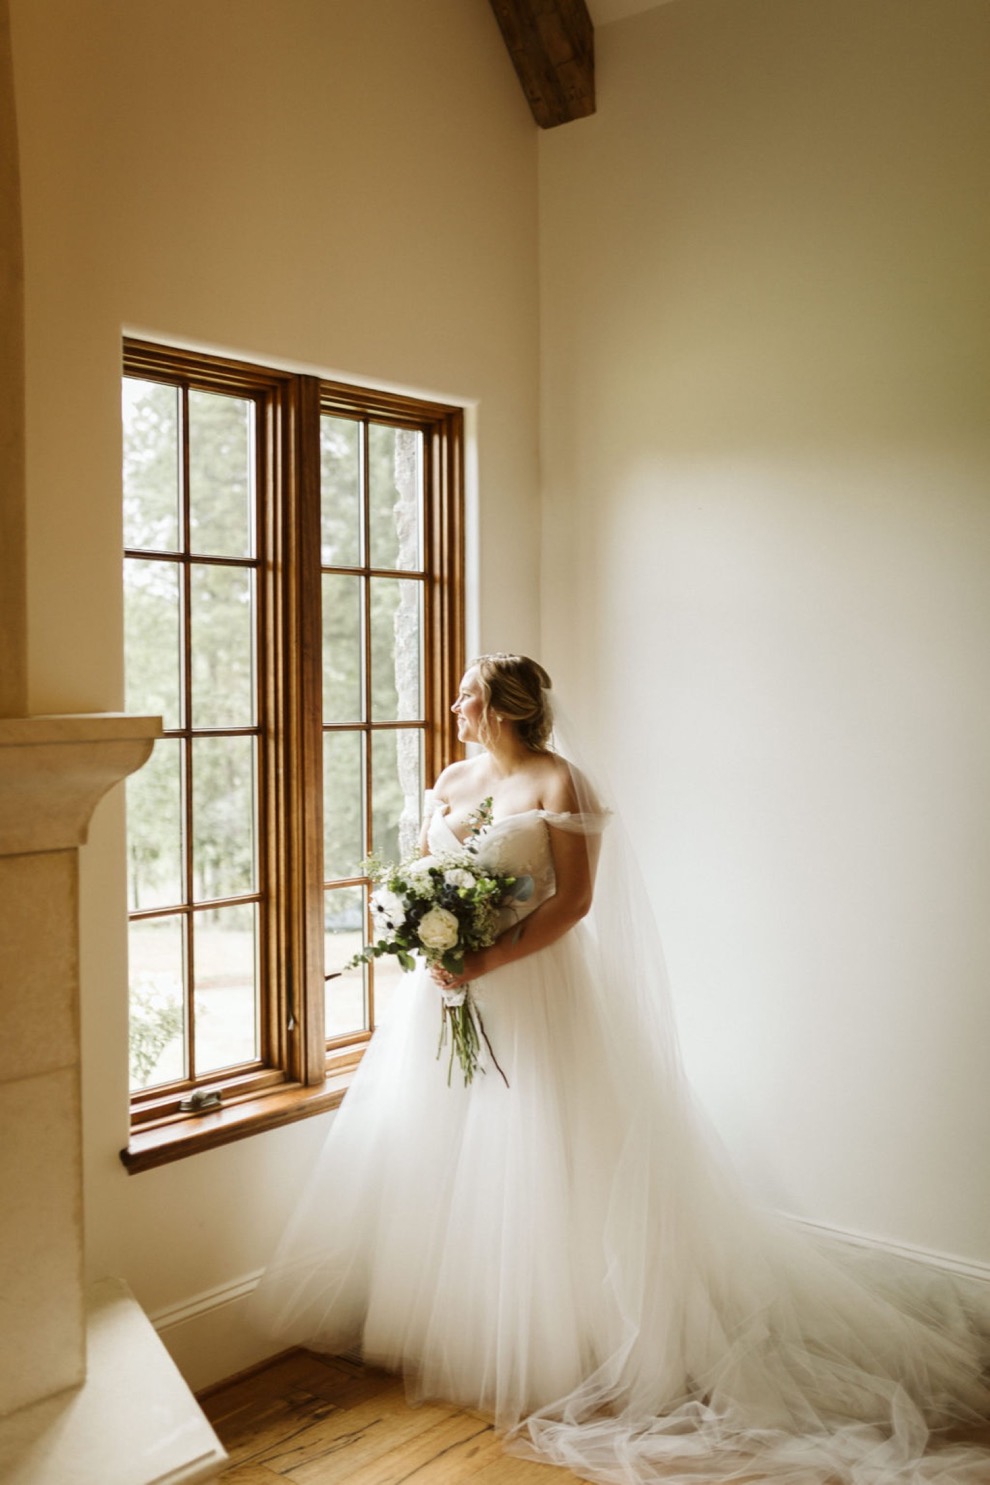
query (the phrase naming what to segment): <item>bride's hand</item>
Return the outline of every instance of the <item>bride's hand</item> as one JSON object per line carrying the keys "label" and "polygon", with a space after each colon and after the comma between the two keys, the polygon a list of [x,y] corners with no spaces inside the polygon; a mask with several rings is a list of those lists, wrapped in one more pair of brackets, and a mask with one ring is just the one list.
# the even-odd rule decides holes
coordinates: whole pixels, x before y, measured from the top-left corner
{"label": "bride's hand", "polygon": [[436,964],[431,967],[431,975],[438,987],[443,991],[455,990],[465,985],[473,978],[477,977],[477,970],[473,974],[468,968],[466,960],[464,971],[459,975],[453,975],[440,964]]}

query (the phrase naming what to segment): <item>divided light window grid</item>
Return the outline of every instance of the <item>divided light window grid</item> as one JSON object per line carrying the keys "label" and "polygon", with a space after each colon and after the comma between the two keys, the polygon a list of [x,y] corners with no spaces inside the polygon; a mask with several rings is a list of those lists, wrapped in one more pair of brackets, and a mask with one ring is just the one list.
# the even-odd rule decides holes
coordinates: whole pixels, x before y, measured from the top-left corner
{"label": "divided light window grid", "polygon": [[352,1059],[386,1010],[397,977],[380,963],[337,974],[369,933],[367,855],[397,860],[415,848],[423,786],[453,755],[456,742],[447,707],[462,666],[460,410],[129,341],[123,389],[127,710],[162,715],[166,732],[146,767],[128,781],[131,1073],[136,1122],[147,1125],[173,1120],[192,1094],[218,1091],[225,1100],[321,1081],[334,1059]]}
{"label": "divided light window grid", "polygon": [[[424,780],[425,697],[422,643],[426,580],[424,561],[424,440],[421,428],[342,416],[332,406],[321,413],[321,568],[323,631],[323,719],[325,923],[327,973],[342,967],[365,940],[368,883],[358,866],[369,853],[397,863],[416,848]],[[326,1026],[331,1039],[359,1034],[382,1019],[401,971],[393,960],[378,960],[327,981]]]}
{"label": "divided light window grid", "polygon": [[267,868],[258,847],[265,833],[265,657],[259,640],[264,598],[258,580],[266,552],[258,498],[263,476],[263,411],[254,398],[194,386],[188,379],[172,385],[126,376],[123,397],[125,436],[124,481],[127,708],[162,714],[165,732],[147,765],[128,785],[132,1073],[134,1085],[189,1083],[232,1066],[259,1066],[262,1060],[261,981],[269,943],[261,908],[268,898]]}

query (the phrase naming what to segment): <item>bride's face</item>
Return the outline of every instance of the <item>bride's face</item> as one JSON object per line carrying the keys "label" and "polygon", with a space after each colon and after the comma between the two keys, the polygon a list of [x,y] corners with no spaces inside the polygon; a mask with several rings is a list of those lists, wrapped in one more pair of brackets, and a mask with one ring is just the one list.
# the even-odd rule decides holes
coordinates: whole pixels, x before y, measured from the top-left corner
{"label": "bride's face", "polygon": [[484,711],[484,702],[476,668],[471,668],[465,674],[461,682],[457,698],[453,704],[452,709],[457,718],[457,731],[460,742],[481,743],[480,727]]}

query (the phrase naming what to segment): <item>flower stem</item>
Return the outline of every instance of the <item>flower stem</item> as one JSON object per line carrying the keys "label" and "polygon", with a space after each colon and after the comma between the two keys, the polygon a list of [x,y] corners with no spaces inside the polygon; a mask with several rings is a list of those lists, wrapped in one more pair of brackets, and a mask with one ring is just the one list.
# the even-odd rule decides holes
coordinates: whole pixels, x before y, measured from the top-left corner
{"label": "flower stem", "polygon": [[480,1061],[480,1049],[482,1038],[493,1063],[506,1086],[510,1086],[507,1078],[496,1058],[479,1012],[467,991],[462,1002],[453,1006],[443,1001],[441,1008],[441,1027],[437,1053],[438,1060],[450,1036],[450,1049],[447,1082],[450,1087],[455,1054],[460,1065],[465,1087],[472,1082],[475,1072],[485,1070]]}

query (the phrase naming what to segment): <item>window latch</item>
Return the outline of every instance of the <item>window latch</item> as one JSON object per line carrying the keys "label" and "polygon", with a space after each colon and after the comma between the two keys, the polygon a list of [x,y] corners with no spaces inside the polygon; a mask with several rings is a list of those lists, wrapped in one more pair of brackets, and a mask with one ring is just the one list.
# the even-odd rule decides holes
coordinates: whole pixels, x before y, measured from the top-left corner
{"label": "window latch", "polygon": [[189,1096],[181,1101],[179,1105],[179,1112],[201,1112],[211,1109],[220,1107],[222,1103],[222,1095],[220,1090],[197,1089]]}

